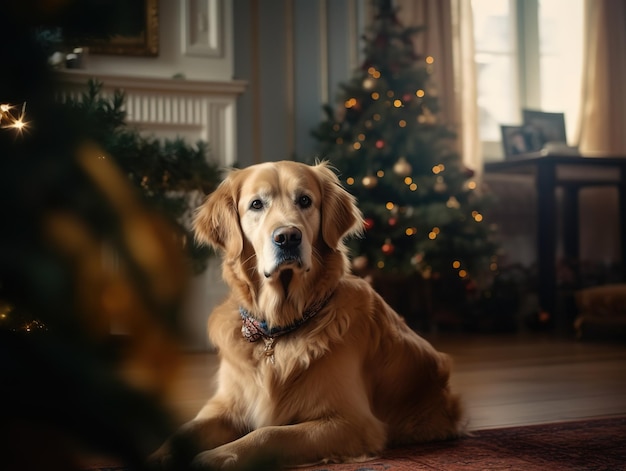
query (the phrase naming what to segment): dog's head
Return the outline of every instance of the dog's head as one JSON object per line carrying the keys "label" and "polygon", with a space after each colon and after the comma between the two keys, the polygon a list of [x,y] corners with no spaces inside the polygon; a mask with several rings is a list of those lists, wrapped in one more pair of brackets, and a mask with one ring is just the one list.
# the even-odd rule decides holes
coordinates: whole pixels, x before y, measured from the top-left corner
{"label": "dog's head", "polygon": [[307,273],[319,271],[326,253],[339,254],[345,261],[344,238],[362,230],[362,217],[354,198],[341,186],[337,177],[325,162],[312,166],[290,161],[262,163],[240,170],[233,170],[199,209],[194,222],[194,227],[197,239],[222,250],[227,265],[240,264],[243,268],[240,274],[252,277],[250,271],[256,271],[256,276],[266,283],[280,285],[286,290],[293,277],[306,277]]}

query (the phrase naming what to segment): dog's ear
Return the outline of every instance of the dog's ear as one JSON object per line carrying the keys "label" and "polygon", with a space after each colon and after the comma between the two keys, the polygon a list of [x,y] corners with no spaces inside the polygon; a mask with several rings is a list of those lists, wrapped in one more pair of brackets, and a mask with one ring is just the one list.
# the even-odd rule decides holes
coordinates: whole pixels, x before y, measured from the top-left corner
{"label": "dog's ear", "polygon": [[243,249],[242,233],[239,222],[236,199],[238,192],[233,177],[232,172],[206,199],[204,203],[197,210],[193,222],[193,228],[196,240],[201,243],[206,243],[217,249],[221,249],[233,256],[239,255]]}
{"label": "dog's ear", "polygon": [[317,164],[314,168],[320,180],[322,192],[321,213],[321,222],[322,236],[326,244],[333,249],[337,249],[343,246],[343,239],[349,236],[363,234],[363,219],[355,198],[342,187],[335,173],[331,170],[325,161]]}

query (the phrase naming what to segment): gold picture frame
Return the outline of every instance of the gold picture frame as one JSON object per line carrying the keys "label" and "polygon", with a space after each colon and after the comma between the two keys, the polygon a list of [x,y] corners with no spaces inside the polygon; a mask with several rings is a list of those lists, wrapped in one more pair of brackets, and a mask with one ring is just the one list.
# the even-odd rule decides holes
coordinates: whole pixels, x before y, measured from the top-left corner
{"label": "gold picture frame", "polygon": [[95,54],[123,55],[134,56],[147,56],[156,57],[159,53],[159,29],[158,0],[116,0],[124,2],[133,2],[133,7],[142,9],[143,17],[133,27],[137,34],[129,35],[112,32],[110,38],[100,41],[95,42],[89,46],[89,52]]}

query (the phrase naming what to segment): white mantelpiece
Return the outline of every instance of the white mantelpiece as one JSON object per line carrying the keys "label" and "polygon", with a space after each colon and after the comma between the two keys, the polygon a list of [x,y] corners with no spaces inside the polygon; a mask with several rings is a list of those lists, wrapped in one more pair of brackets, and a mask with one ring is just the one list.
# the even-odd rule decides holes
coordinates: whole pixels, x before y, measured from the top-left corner
{"label": "white mantelpiece", "polygon": [[193,144],[199,140],[208,141],[213,158],[223,166],[231,166],[236,160],[236,99],[245,90],[246,82],[237,80],[225,81],[209,81],[96,74],[81,70],[64,70],[57,73],[63,94],[77,96],[85,90],[88,80],[92,78],[102,82],[104,95],[111,94],[117,89],[122,90],[126,96],[125,108],[128,114],[127,123],[138,126],[142,133],[152,134],[160,138],[172,138],[181,137]]}

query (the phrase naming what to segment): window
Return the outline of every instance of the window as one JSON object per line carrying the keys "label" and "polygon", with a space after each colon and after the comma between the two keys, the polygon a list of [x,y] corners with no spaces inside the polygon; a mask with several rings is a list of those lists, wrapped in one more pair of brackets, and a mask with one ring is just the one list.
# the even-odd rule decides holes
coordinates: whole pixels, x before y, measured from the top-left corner
{"label": "window", "polygon": [[480,132],[486,161],[497,159],[503,156],[500,126],[521,124],[521,109],[527,108],[553,112],[564,112],[568,139],[571,143],[575,135],[579,109],[583,48],[583,0],[472,0],[474,18],[475,56],[477,73]]}

